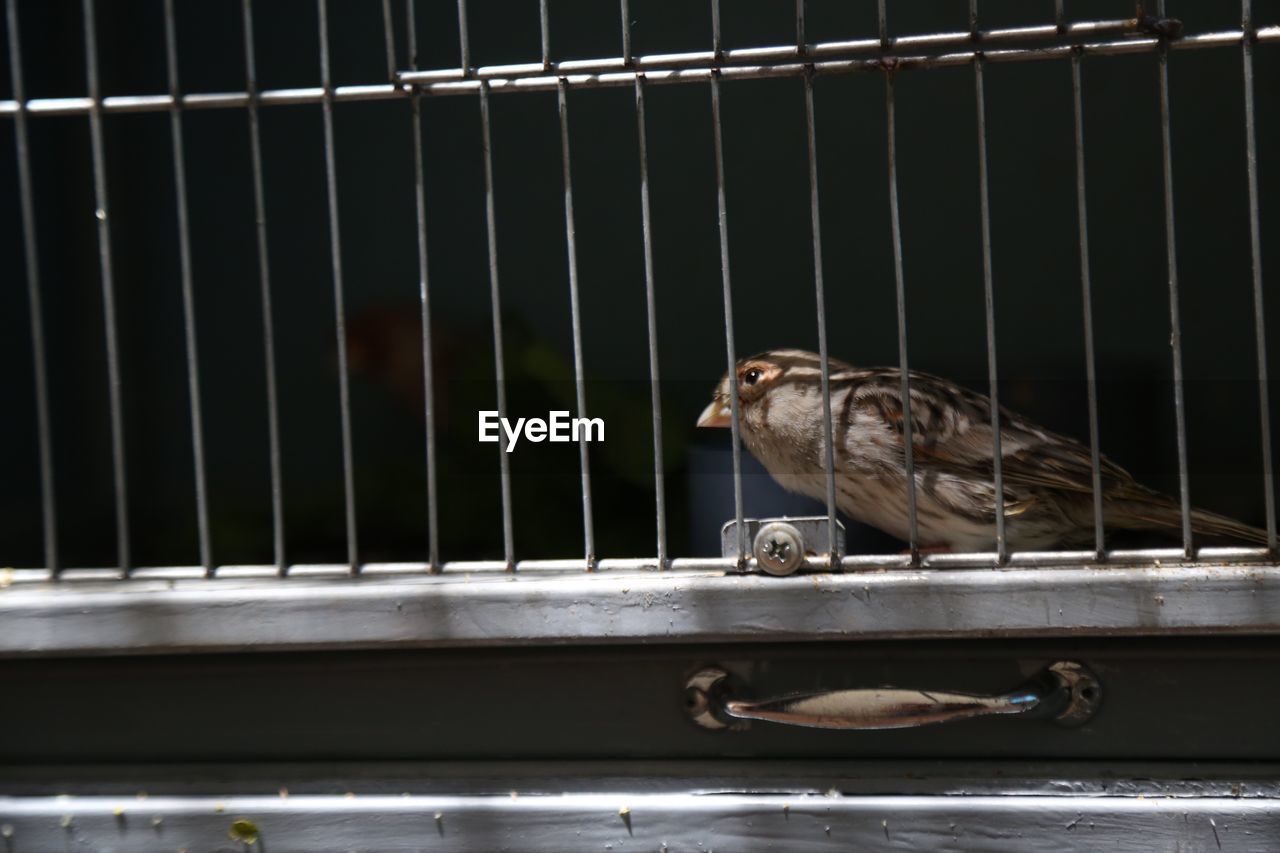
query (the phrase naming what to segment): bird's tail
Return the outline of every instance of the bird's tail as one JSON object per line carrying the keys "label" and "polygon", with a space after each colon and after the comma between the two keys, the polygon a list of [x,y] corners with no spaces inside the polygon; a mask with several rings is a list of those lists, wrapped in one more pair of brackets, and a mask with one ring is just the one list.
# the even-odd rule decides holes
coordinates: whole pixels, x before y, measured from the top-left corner
{"label": "bird's tail", "polygon": [[[1141,530],[1179,531],[1182,527],[1181,504],[1166,496],[1155,492],[1145,493],[1117,500],[1107,507],[1106,526],[1122,529]],[[1194,533],[1211,537],[1232,539],[1262,545],[1267,544],[1267,532],[1229,517],[1199,509],[1191,509],[1191,526]]]}

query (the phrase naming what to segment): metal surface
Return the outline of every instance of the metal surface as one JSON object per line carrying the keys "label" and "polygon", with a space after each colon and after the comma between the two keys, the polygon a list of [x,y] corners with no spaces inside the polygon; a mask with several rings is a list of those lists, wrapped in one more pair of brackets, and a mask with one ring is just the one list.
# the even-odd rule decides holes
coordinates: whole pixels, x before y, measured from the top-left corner
{"label": "metal surface", "polygon": [[1072,853],[1105,849],[1118,851],[1189,850],[1271,851],[1280,830],[1280,802],[1274,799],[1113,797],[1091,796],[1070,799],[990,795],[973,797],[728,795],[708,797],[692,793],[571,793],[558,796],[282,796],[112,798],[108,797],[12,798],[0,802],[8,844],[14,852],[69,848],[171,853],[176,849],[237,849],[249,839],[276,853],[360,849],[402,849],[405,844],[443,851],[563,851],[569,838],[578,849],[655,850],[769,849],[780,850],[982,849],[994,853]]}
{"label": "metal surface", "polygon": [[310,578],[296,569],[289,581],[272,580],[272,567],[263,567],[261,580],[134,580],[127,584],[89,581],[17,584],[0,594],[0,654],[138,654],[182,650],[253,650],[401,646],[487,646],[507,644],[587,644],[839,640],[910,637],[1141,636],[1280,633],[1280,567],[1266,566],[1012,569],[998,572],[905,570],[776,578],[733,573],[735,559],[719,560],[721,571],[603,572],[583,577],[579,560],[567,561],[563,574],[510,576],[502,572],[429,576],[419,566],[381,577],[367,568],[361,580]]}
{"label": "metal surface", "polygon": [[877,730],[912,728],[985,716],[1008,715],[1031,715],[1075,726],[1085,723],[1096,711],[1102,697],[1102,686],[1087,668],[1076,662],[1062,661],[1052,664],[1021,687],[1001,695],[980,695],[931,689],[906,689],[889,687],[818,691],[760,700],[734,698],[737,692],[728,672],[714,667],[696,673],[686,685],[686,706],[693,721],[711,730],[735,727],[735,720],[756,720],[818,729]]}

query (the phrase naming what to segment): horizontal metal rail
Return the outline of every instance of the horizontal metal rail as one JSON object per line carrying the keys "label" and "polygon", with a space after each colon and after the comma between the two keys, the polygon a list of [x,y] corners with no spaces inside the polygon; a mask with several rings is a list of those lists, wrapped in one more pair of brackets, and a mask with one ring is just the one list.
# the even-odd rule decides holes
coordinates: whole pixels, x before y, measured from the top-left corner
{"label": "horizontal metal rail", "polygon": [[[1134,549],[1088,550],[1010,552],[1003,563],[998,563],[996,552],[933,553],[919,556],[919,566],[926,569],[956,569],[1027,568],[1077,566],[1122,569],[1143,566],[1213,569],[1229,563],[1266,564],[1273,556],[1264,547],[1209,546],[1196,548],[1193,559],[1187,559],[1181,547]],[[837,567],[845,571],[864,572],[910,568],[913,564],[910,553],[853,555],[840,558]],[[155,566],[134,568],[128,577],[143,580],[180,580],[209,577],[201,566]],[[582,557],[555,559],[528,559],[515,561],[514,570],[524,573],[580,573],[583,568]],[[737,557],[678,557],[669,559],[666,568],[696,572],[737,570]],[[431,567],[428,562],[403,561],[359,563],[359,575],[400,576],[428,572]],[[215,566],[214,578],[228,580],[258,579],[279,576],[276,564],[241,564]],[[505,560],[461,560],[438,563],[438,571],[454,574],[506,573],[512,568]],[[660,571],[661,567],[655,556],[629,558],[601,558],[593,565],[601,573]],[[21,584],[42,583],[55,578],[48,568],[0,568],[0,606],[6,588]],[[286,566],[289,578],[324,578],[350,575],[348,563],[299,563]],[[56,576],[59,581],[94,581],[119,579],[118,568],[83,567],[62,569]],[[799,572],[830,572],[827,555],[805,557]],[[760,572],[755,557],[748,557],[743,566],[748,573]]]}
{"label": "horizontal metal rail", "polygon": [[1267,850],[1255,842],[1280,834],[1280,801],[1274,798],[1095,794],[1067,797],[989,794],[976,796],[891,795],[809,796],[796,792],[757,794],[734,792],[707,797],[702,791],[632,792],[467,796],[393,794],[200,797],[17,797],[0,799],[0,812],[16,849],[128,849],[142,853],[176,850],[176,838],[196,849],[228,848],[228,836],[246,850],[257,844],[276,853],[323,850],[417,848],[459,852],[513,849],[506,842],[515,838],[523,851],[562,851],[568,836],[576,849],[740,849],[744,838],[763,848],[819,850],[882,849],[951,849],[979,838],[982,849],[998,853],[1074,853],[1099,849],[1148,850],[1154,837],[1180,849],[1226,849]]}
{"label": "horizontal metal rail", "polygon": [[[554,63],[550,72],[541,64],[480,67],[465,73],[460,68],[401,73],[399,83],[331,87],[332,102],[391,100],[414,95],[477,95],[484,84],[492,94],[526,91],[556,91],[562,79],[569,88],[634,87],[637,77],[649,84],[709,83],[714,71],[724,80],[801,77],[811,69],[814,75],[963,66],[981,56],[988,63],[1064,59],[1074,56],[1099,56],[1157,52],[1166,41],[1156,37],[1136,37],[1103,41],[1079,42],[1024,48],[972,49],[948,53],[910,54],[888,50],[871,57],[833,59],[828,57],[866,52],[869,41],[838,42],[809,45],[802,56],[795,45],[725,52],[719,62],[711,52],[635,57],[629,67],[623,58]],[[190,93],[176,98],[168,94],[107,96],[100,99],[101,112],[110,114],[168,111],[178,102],[185,109],[244,108],[251,104],[249,92]],[[89,114],[97,106],[93,97],[35,98],[24,102],[29,116]],[[1228,30],[1189,36],[1166,42],[1171,50],[1242,46],[1248,36],[1244,30]],[[328,94],[323,86],[260,91],[256,101],[263,106],[324,103]],[[891,40],[899,47],[923,48],[957,43],[958,33]],[[1256,43],[1280,43],[1280,25],[1258,28],[1252,35]],[[14,115],[25,107],[14,99],[0,101],[0,116]],[[1026,38],[1049,27],[1025,28]],[[979,43],[992,42],[991,33],[979,34]],[[972,35],[964,32],[963,43],[974,44]],[[752,64],[736,65],[728,63],[749,60]]]}
{"label": "horizontal metal rail", "polygon": [[326,567],[327,579],[298,570],[286,581],[274,577],[274,566],[264,566],[262,579],[133,579],[14,585],[0,594],[0,656],[133,654],[524,645],[842,641],[879,639],[1280,634],[1280,566],[1260,565],[1113,568],[1069,566],[981,571],[904,569],[777,578],[731,572],[732,557],[713,571],[583,573],[580,560],[567,561],[563,574],[505,573],[499,562],[490,573],[428,575],[420,565],[397,577],[379,577],[367,569],[356,579],[344,577],[347,566]]}
{"label": "horizontal metal rail", "polygon": [[229,762],[21,764],[7,762],[0,766],[0,802],[19,800],[34,805],[40,798],[115,800],[110,813],[120,808],[127,821],[145,813],[146,803],[167,798],[237,797],[267,795],[305,802],[308,797],[333,795],[335,791],[356,800],[388,792],[411,796],[499,796],[509,801],[513,789],[520,798],[542,795],[615,794],[642,790],[652,794],[746,795],[785,794],[822,797],[834,789],[844,795],[962,797],[989,795],[1069,799],[1092,796],[1163,798],[1227,797],[1239,800],[1280,799],[1280,763],[1273,761],[1150,761],[1132,760],[886,759],[704,758],[636,759],[520,760],[328,760],[323,762],[265,761]]}

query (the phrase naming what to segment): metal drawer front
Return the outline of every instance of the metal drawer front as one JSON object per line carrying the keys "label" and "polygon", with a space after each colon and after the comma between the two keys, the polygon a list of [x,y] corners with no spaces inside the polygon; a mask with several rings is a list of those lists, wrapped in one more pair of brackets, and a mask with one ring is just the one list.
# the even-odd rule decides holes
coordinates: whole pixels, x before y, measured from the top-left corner
{"label": "metal drawer front", "polygon": [[[1271,638],[1167,638],[1158,640],[999,641],[440,651],[5,661],[0,667],[9,701],[0,708],[0,749],[11,763],[278,760],[676,758],[739,756],[798,758],[994,758],[1280,760],[1280,741],[1271,712],[1280,698],[1276,679],[1280,643]],[[975,719],[916,729],[847,732],[799,729],[757,722],[744,731],[710,731],[691,723],[684,706],[688,676],[711,663],[723,667],[762,695],[889,686],[999,695],[1057,660],[1079,660],[1095,673],[1106,693],[1097,715],[1080,728],[1064,728],[1046,720],[1011,718]]]}

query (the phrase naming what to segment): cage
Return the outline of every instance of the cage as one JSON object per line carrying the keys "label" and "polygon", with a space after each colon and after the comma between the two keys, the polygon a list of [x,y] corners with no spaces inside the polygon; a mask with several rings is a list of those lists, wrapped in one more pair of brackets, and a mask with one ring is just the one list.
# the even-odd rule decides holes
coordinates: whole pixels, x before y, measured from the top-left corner
{"label": "cage", "polygon": [[[1278,743],[1267,722],[1280,612],[1265,265],[1272,223],[1276,14],[1273,4],[931,3],[435,2],[6,3],[0,139],[8,285],[0,290],[0,361],[9,416],[0,421],[0,665],[9,687],[0,823],[11,849],[213,849],[227,840],[274,849],[564,849],[567,837],[627,849],[883,847],[1022,850],[1105,841],[1149,850],[1134,828],[1191,844],[1274,847]],[[1010,487],[1000,419],[1022,416],[1080,441],[1088,544],[1050,550],[1011,546],[1004,510],[992,517],[989,547],[934,554],[921,536],[910,374],[900,371],[906,535],[902,542],[841,512],[833,360],[943,375],[991,406],[993,492]],[[738,388],[731,386],[730,437],[694,427],[718,380],[748,354],[785,347],[816,351],[823,499],[789,495],[743,447]],[[1161,534],[1125,539],[1103,521],[1108,457],[1173,500],[1178,518]],[[1192,529],[1198,508],[1256,527],[1259,542],[1219,541]],[[557,440],[556,417],[599,423]],[[1185,797],[1176,815],[1146,808],[1155,796]],[[777,566],[768,531],[781,531],[792,558]],[[551,422],[518,438],[498,420]]]}

